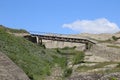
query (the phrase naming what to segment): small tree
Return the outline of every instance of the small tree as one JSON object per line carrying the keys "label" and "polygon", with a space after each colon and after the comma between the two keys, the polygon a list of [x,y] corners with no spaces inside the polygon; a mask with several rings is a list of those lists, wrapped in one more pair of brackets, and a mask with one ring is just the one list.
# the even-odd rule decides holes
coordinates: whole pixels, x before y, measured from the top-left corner
{"label": "small tree", "polygon": [[112,36],[112,38],[115,42],[116,41],[119,39],[115,36]]}

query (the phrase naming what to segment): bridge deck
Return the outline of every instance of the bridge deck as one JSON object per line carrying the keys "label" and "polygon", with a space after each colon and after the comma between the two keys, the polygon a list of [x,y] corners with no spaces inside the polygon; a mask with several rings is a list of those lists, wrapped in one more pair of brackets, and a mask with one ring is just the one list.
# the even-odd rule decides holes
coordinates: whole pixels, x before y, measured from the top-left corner
{"label": "bridge deck", "polygon": [[41,39],[49,40],[58,41],[69,42],[80,43],[87,44],[85,43],[90,43],[95,44],[95,43],[91,41],[86,39],[74,38],[65,37],[53,36],[45,35],[32,34],[30,35],[36,37],[36,36],[40,38]]}

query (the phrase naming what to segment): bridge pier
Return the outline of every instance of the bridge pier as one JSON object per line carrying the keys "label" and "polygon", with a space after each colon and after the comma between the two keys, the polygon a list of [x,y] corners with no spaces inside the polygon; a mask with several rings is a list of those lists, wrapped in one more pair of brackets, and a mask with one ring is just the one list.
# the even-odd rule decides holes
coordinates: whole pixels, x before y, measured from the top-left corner
{"label": "bridge pier", "polygon": [[42,45],[42,39],[37,36],[36,37],[36,43]]}
{"label": "bridge pier", "polygon": [[37,45],[39,42],[39,38],[40,37],[36,36],[36,41]]}
{"label": "bridge pier", "polygon": [[90,50],[93,45],[94,44],[87,42],[89,43],[85,43],[85,50]]}
{"label": "bridge pier", "polygon": [[40,37],[39,42],[39,44],[42,45],[42,39]]}
{"label": "bridge pier", "polygon": [[88,50],[89,48],[88,43],[85,43],[85,50]]}

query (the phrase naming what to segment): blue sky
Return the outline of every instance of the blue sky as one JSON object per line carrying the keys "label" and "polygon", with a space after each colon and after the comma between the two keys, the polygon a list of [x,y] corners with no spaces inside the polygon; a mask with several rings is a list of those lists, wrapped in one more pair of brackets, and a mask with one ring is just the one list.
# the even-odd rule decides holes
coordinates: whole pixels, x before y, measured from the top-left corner
{"label": "blue sky", "polygon": [[119,31],[120,23],[120,0],[0,0],[0,24],[4,25],[11,28],[24,29],[29,30],[27,31],[44,32],[49,32],[65,34],[69,34],[85,32],[92,33],[92,32],[99,33],[107,33],[115,32]]}

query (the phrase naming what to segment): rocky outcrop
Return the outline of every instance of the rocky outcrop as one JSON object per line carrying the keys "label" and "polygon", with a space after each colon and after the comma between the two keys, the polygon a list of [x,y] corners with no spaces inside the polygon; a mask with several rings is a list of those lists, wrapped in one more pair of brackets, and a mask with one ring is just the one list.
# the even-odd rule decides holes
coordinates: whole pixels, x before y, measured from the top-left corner
{"label": "rocky outcrop", "polygon": [[1,52],[0,53],[0,80],[30,80],[25,73],[24,73],[22,69],[21,69],[14,63],[4,54]]}
{"label": "rocky outcrop", "polygon": [[67,80],[120,80],[120,72],[117,72],[115,73],[106,74],[102,73],[104,74],[96,73],[82,73],[79,75],[77,75],[73,77],[68,78]]}
{"label": "rocky outcrop", "polygon": [[110,61],[119,62],[120,60],[120,49],[119,48],[109,47],[106,45],[110,45],[112,44],[108,44],[102,43],[104,44],[97,44],[93,46],[89,52],[86,52],[86,55],[90,55],[85,57],[86,59],[85,58],[86,61],[95,62],[103,62],[108,61],[106,62]]}
{"label": "rocky outcrop", "polygon": [[57,41],[47,40],[42,40],[43,44],[45,44],[46,48],[59,48],[70,47],[74,47],[75,46],[81,50],[84,50],[85,48],[85,44],[78,43],[66,42]]}

